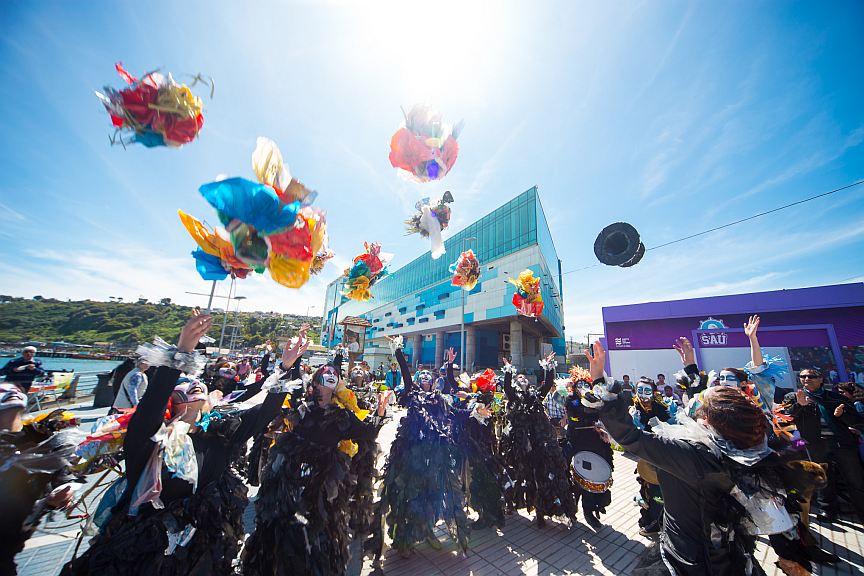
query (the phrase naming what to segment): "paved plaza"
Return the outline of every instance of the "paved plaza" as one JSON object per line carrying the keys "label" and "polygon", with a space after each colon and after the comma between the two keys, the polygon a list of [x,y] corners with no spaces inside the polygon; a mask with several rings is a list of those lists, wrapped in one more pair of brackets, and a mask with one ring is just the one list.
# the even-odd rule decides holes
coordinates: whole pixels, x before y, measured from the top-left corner
{"label": "paved plaza", "polygon": [[[468,555],[458,554],[442,524],[438,530],[443,549],[435,551],[424,542],[410,558],[402,558],[391,549],[387,550],[382,565],[383,573],[389,576],[450,575],[454,576],[521,575],[542,576],[572,574],[577,575],[631,575],[642,554],[652,542],[638,534],[639,511],[633,500],[639,489],[634,475],[635,463],[628,456],[616,453],[612,505],[603,519],[605,526],[596,532],[586,524],[578,523],[572,527],[551,520],[544,529],[537,528],[531,521],[533,517],[522,513],[509,516],[504,530],[491,529],[473,532]],[[46,523],[17,557],[20,576],[54,576],[72,556],[78,541],[78,525],[56,514],[55,521]],[[846,516],[832,525],[821,525],[814,515],[811,526],[823,539],[824,548],[837,554],[844,560],[835,568],[816,566],[814,574],[822,575],[864,575],[864,528]],[[758,556],[768,575],[778,576],[783,573],[773,565],[777,557],[769,550],[766,539],[759,545]],[[108,410],[85,407],[72,409],[82,417],[82,428],[88,430],[93,421]],[[395,434],[396,422],[390,422],[383,428],[379,438],[384,449],[388,448]],[[254,498],[257,488],[250,489],[251,502],[246,515],[247,526],[251,529],[254,522]],[[365,576],[377,573],[367,561],[362,572]],[[81,542],[79,551],[86,549],[86,539]]]}

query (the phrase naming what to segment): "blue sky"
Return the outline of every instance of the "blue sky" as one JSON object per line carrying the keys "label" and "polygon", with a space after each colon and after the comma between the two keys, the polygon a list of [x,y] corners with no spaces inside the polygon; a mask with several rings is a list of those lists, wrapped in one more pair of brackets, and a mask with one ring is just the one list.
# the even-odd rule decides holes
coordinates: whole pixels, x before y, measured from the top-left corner
{"label": "blue sky", "polygon": [[[565,271],[593,264],[592,240],[606,224],[621,220],[635,224],[648,247],[864,178],[864,40],[860,34],[864,5],[860,2],[434,2],[385,1],[231,2],[33,2],[0,2],[0,100],[4,135],[0,149],[0,293],[63,298],[170,298],[183,303],[204,304],[184,291],[206,291],[187,254],[193,247],[175,213],[179,209],[215,221],[196,188],[221,173],[252,178],[250,159],[258,135],[277,140],[293,174],[319,192],[316,204],[326,209],[335,263],[299,291],[282,288],[264,275],[240,284],[244,309],[321,312],[324,287],[368,239],[381,242],[399,267],[429,248],[424,239],[404,235],[402,223],[419,197],[454,192],[454,231],[536,183]],[[601,329],[600,307],[609,305],[864,280],[864,191],[861,187],[649,254],[633,269],[597,267],[564,276],[565,314],[569,337]],[[200,140],[179,150],[110,147],[110,122],[92,90],[121,83],[112,66],[118,60],[135,74],[159,67],[179,77],[200,72],[216,78],[216,98],[205,101],[205,125]],[[402,181],[388,163],[388,139],[401,120],[400,107],[426,100],[452,121],[465,119],[456,166],[442,182],[423,185]]]}

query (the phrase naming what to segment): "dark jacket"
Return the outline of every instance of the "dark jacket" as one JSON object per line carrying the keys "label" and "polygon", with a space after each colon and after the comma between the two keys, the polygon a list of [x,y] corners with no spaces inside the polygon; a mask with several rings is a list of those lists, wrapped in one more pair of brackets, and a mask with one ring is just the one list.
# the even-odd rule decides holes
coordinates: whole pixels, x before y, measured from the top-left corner
{"label": "dark jacket", "polygon": [[665,505],[661,545],[664,556],[680,575],[709,575],[736,576],[743,573],[743,564],[755,545],[754,539],[738,531],[732,539],[723,536],[714,527],[712,543],[712,526],[734,527],[743,513],[728,494],[734,485],[732,472],[738,465],[725,457],[717,457],[706,447],[696,442],[663,438],[637,428],[628,412],[630,394],[622,394],[623,398],[605,404],[601,410],[601,419],[611,436],[628,451],[656,466]]}
{"label": "dark jacket", "polygon": [[[5,376],[7,381],[13,383],[26,392],[28,392],[35,378],[42,376],[46,373],[42,368],[42,362],[34,357],[32,360],[25,360],[22,356],[9,361],[0,371],[0,375]],[[18,368],[29,364],[33,364],[35,368],[31,370],[26,369],[19,372],[15,371]]]}
{"label": "dark jacket", "polygon": [[[823,436],[819,405],[824,407],[827,422],[837,444],[846,447],[857,447],[857,437],[847,428],[860,425],[863,419],[858,415],[853,404],[840,394],[831,390],[827,390],[823,387],[820,394],[807,394],[813,402],[803,406],[797,403],[794,393],[787,394],[784,404],[789,405],[788,414],[793,417],[794,422],[802,437],[810,446],[815,453],[813,459],[828,447],[828,441]],[[845,404],[844,413],[839,419],[834,417],[834,410],[841,404]]]}

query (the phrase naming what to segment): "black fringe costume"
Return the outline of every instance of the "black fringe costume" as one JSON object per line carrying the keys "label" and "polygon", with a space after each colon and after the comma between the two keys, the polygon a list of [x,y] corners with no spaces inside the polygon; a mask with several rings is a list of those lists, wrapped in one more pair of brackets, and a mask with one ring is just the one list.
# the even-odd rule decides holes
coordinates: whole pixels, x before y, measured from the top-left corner
{"label": "black fringe costume", "polygon": [[63,427],[62,410],[55,410],[39,422],[25,425],[20,432],[0,431],[0,509],[3,513],[0,517],[0,574],[16,574],[14,559],[16,554],[21,551],[43,516],[49,509],[42,500],[55,488],[72,479],[68,471],[69,459],[73,454],[76,447],[73,440],[54,434]]}
{"label": "black fringe costume", "polygon": [[[200,429],[191,435],[196,454],[199,471],[197,491],[193,494],[191,483],[175,478],[163,466],[161,499],[166,507],[157,510],[148,504],[141,507],[136,517],[127,516],[131,495],[155,446],[151,439],[163,422],[165,408],[181,372],[173,368],[159,367],[129,424],[124,444],[127,466],[127,488],[108,522],[91,541],[90,548],[81,556],[64,565],[62,575],[187,575],[230,574],[244,536],[243,513],[248,503],[247,489],[234,467],[242,464],[247,441],[277,415],[285,393],[269,393],[262,404],[212,420],[206,432]],[[165,554],[169,544],[168,533],[178,533],[188,526],[194,527],[194,534],[185,546],[177,546],[172,555]]]}
{"label": "black fringe costume", "polygon": [[[591,452],[603,458],[614,471],[613,452],[610,444],[602,438],[596,427],[600,419],[600,409],[586,406],[582,398],[582,392],[577,392],[568,396],[566,407],[568,419],[567,434],[567,445],[564,452],[568,463],[577,452],[584,451]],[[581,499],[583,514],[590,523],[599,521],[599,515],[606,513],[606,507],[611,504],[611,488],[601,493],[596,493],[586,490],[577,482],[573,482],[573,492],[576,503]]]}
{"label": "black fringe costume", "polygon": [[[663,498],[660,486],[649,482],[640,476],[636,476],[640,486],[640,496],[642,500],[640,504],[640,518],[638,522],[639,526],[649,532],[656,532],[661,529],[663,516]],[[656,391],[650,402],[650,406],[646,409],[638,396],[634,396],[634,405],[638,413],[638,418],[645,431],[651,431],[650,420],[655,417],[661,422],[667,422],[670,417],[668,409]]]}
{"label": "black fringe costume", "polygon": [[[456,541],[463,551],[467,550],[469,530],[459,463],[463,458],[453,440],[451,410],[444,395],[437,391],[426,392],[415,388],[403,351],[397,350],[395,355],[401,369],[408,413],[401,421],[385,466],[382,493],[377,519],[386,519],[388,535],[392,538],[394,547],[402,552],[410,550],[418,543],[428,538],[434,539],[434,528],[438,520],[444,519],[451,537]],[[377,560],[381,557],[384,542],[382,521],[374,545]]]}
{"label": "black fringe costume", "polygon": [[547,370],[543,383],[539,390],[533,387],[523,390],[512,386],[512,372],[506,372],[503,386],[508,399],[507,422],[501,442],[502,458],[511,481],[504,493],[508,513],[522,507],[529,511],[536,510],[537,523],[542,526],[547,516],[565,516],[575,523],[576,505],[573,496],[569,465],[558,442],[556,432],[545,411],[542,401],[554,385],[555,370]]}
{"label": "black fringe costume", "polygon": [[[353,518],[349,508],[363,489],[371,490],[371,481],[361,480],[359,476],[368,473],[370,443],[374,444],[382,422],[376,415],[362,422],[350,410],[331,404],[322,408],[314,398],[311,402],[302,402],[304,390],[301,386],[292,396],[291,405],[299,407],[289,412],[290,431],[280,434],[270,450],[268,464],[262,468],[261,487],[256,502],[256,529],[247,541],[241,557],[243,574],[248,576],[263,575],[307,575],[316,576],[345,574],[349,556],[349,524],[353,519],[359,527],[361,518]],[[338,447],[342,440],[354,440],[367,449],[356,463]],[[341,356],[337,356],[336,365],[341,364]]]}
{"label": "black fringe costume", "polygon": [[[473,406],[473,402],[481,403],[491,410],[494,400],[493,392],[484,392],[475,396],[472,402],[468,404],[468,409],[453,409],[453,434],[454,442],[464,457],[465,465],[469,468],[468,501],[470,507],[480,515],[471,527],[475,529],[483,529],[493,525],[503,529],[505,523],[504,488],[509,482],[502,460],[496,450],[496,439],[494,433],[494,422],[491,416],[483,422],[471,416]],[[458,385],[453,374],[453,364],[447,363],[445,392],[454,393],[458,391]]]}

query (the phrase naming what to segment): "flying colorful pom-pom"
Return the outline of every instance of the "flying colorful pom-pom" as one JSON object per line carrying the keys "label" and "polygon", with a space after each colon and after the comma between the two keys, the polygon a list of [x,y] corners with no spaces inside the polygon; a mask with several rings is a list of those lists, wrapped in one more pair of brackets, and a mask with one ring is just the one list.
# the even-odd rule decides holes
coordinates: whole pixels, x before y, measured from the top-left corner
{"label": "flying colorful pom-pom", "polygon": [[419,233],[421,236],[431,238],[431,259],[437,259],[446,253],[441,233],[448,227],[451,216],[451,209],[446,205],[454,201],[451,193],[447,191],[435,204],[431,206],[429,198],[424,198],[415,205],[417,211],[412,217],[405,221],[407,234]]}
{"label": "flying colorful pom-pom", "polygon": [[[120,62],[114,67],[129,86],[119,90],[105,86],[104,93],[96,92],[109,114],[117,132],[111,139],[111,143],[139,143],[147,147],[167,146],[179,147],[189,143],[197,137],[204,124],[202,100],[193,94],[189,86],[177,83],[170,74],[166,77],[156,72],[147,73],[139,80],[124,70]],[[199,75],[193,79],[192,87],[201,82],[210,86],[212,99],[214,85],[212,79],[208,80]],[[123,133],[132,134],[124,140]]]}
{"label": "flying colorful pom-pom", "polygon": [[267,268],[273,280],[287,287],[298,288],[307,282],[311,274],[320,272],[326,262],[334,255],[327,247],[326,217],[322,210],[309,205],[316,195],[290,176],[277,146],[269,139],[259,138],[252,160],[253,168],[259,183],[241,178],[229,178],[202,185],[199,191],[217,212],[225,231],[210,232],[197,220],[180,212],[183,223],[203,251],[194,254],[200,274],[208,279],[215,279],[220,274],[217,263],[226,271],[240,278],[239,270],[262,272]]}
{"label": "flying colorful pom-pom", "polygon": [[475,288],[480,276],[480,265],[478,260],[473,251],[470,249],[461,253],[458,260],[450,266],[450,271],[453,275],[451,285],[456,286],[460,286],[463,290],[470,291]]}
{"label": "flying colorful pom-pom", "polygon": [[364,242],[365,251],[354,258],[351,267],[345,270],[344,275],[347,278],[343,295],[350,299],[365,302],[372,298],[371,287],[382,277],[387,274],[386,266],[392,258],[392,254],[381,253],[381,248],[380,244]]}
{"label": "flying colorful pom-pom", "polygon": [[508,281],[517,287],[517,291],[513,294],[512,302],[518,313],[527,317],[534,318],[542,314],[544,306],[543,300],[540,291],[540,278],[534,277],[533,273],[530,269],[526,269],[519,275],[518,279],[508,278]]}
{"label": "flying colorful pom-pom", "polygon": [[427,182],[441,179],[451,170],[458,156],[458,145],[457,140],[461,125],[451,127],[441,122],[441,114],[424,104],[419,104],[412,107],[409,113],[404,114],[404,124],[391,137],[389,160],[392,166],[400,170],[403,175],[416,182]]}

